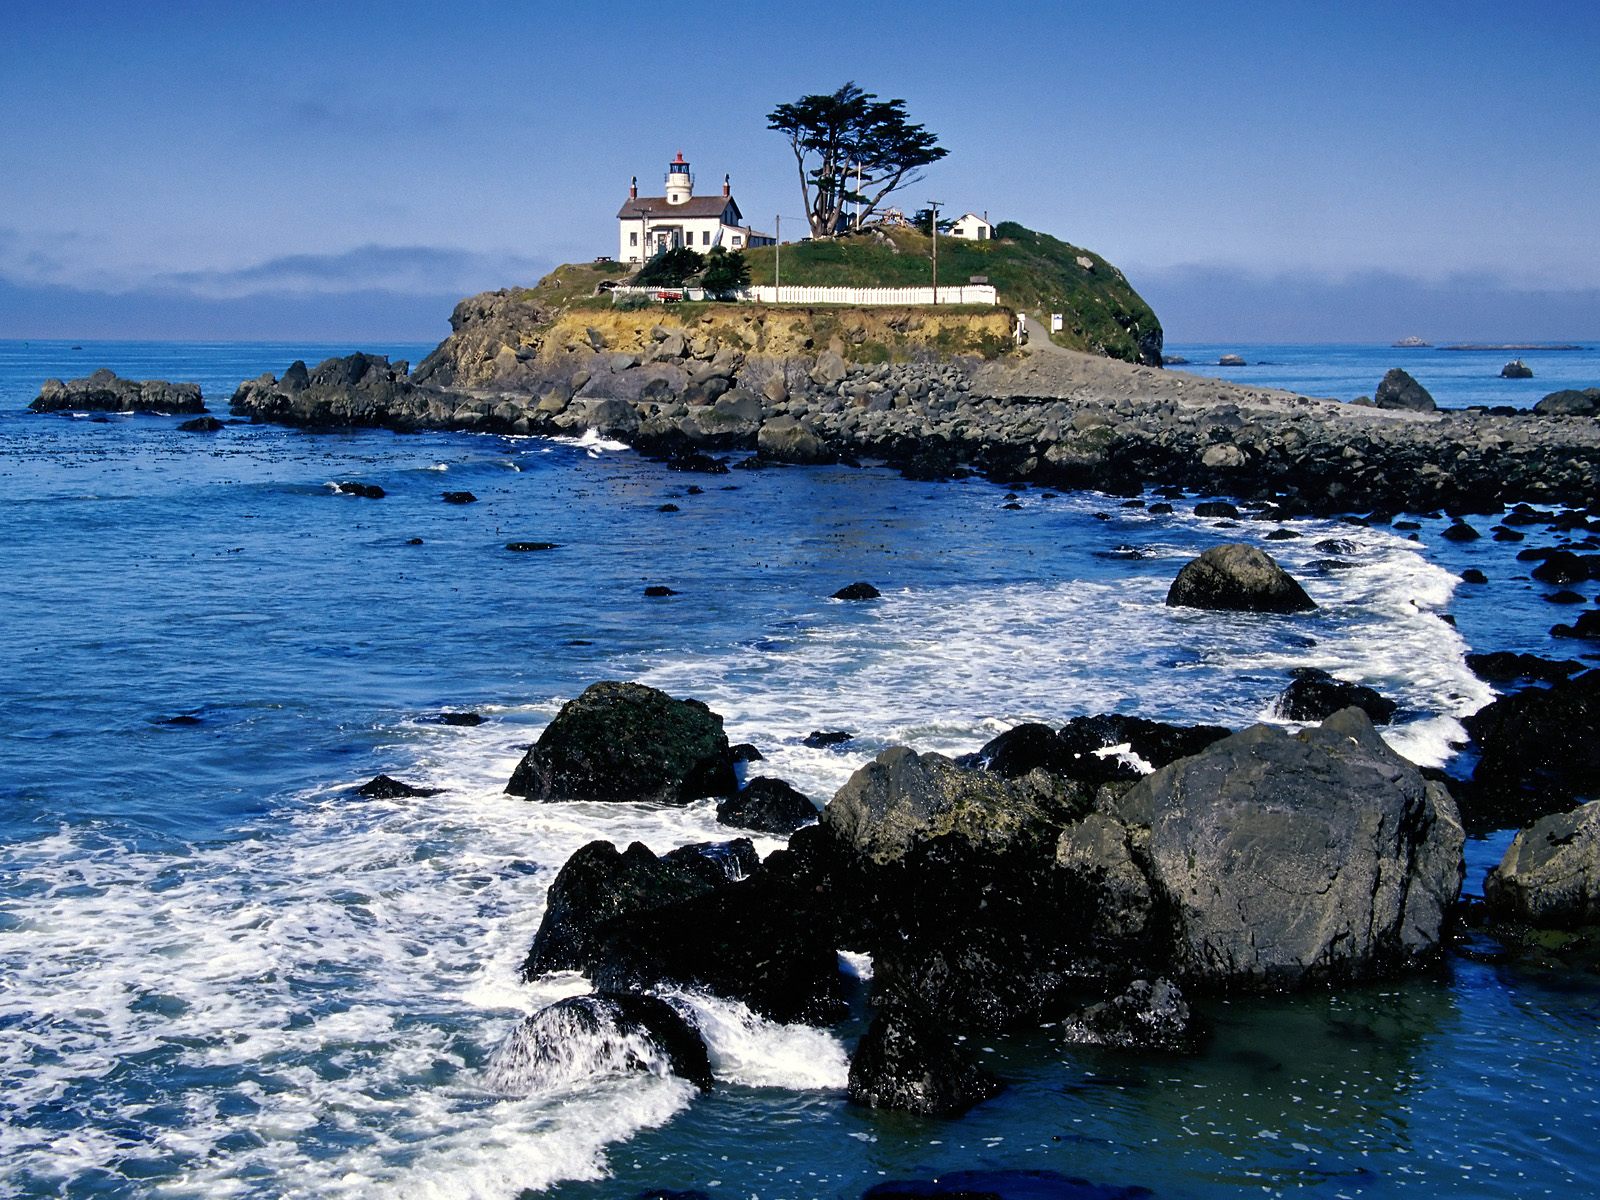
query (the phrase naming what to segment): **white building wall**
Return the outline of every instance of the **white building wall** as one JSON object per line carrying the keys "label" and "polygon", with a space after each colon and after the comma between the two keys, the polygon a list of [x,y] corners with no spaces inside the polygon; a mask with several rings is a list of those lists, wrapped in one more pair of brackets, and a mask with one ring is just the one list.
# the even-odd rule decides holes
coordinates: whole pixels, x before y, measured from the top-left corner
{"label": "white building wall", "polygon": [[953,224],[950,231],[950,236],[974,240],[989,239],[993,237],[993,225],[972,213],[966,213]]}

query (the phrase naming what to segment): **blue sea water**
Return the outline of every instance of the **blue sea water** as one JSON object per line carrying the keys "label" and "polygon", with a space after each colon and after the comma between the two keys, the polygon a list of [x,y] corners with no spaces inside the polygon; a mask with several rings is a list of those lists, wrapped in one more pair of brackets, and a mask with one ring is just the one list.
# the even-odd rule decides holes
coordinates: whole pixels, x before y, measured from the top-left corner
{"label": "blue sea water", "polygon": [[[1427,389],[1441,408],[1464,408],[1475,404],[1528,409],[1551,391],[1600,386],[1600,342],[1556,339],[1545,344],[1579,346],[1572,350],[1498,351],[1447,350],[1439,346],[1419,348],[1340,344],[1251,345],[1203,343],[1169,345],[1166,354],[1186,358],[1189,364],[1175,369],[1219,376],[1238,383],[1282,388],[1305,395],[1349,401],[1358,397],[1372,397],[1385,372],[1394,366],[1405,370]],[[1531,379],[1503,379],[1500,370],[1513,359],[1521,359],[1534,373]],[[1217,361],[1229,353],[1246,359],[1247,366],[1222,368]]]}
{"label": "blue sea water", "polygon": [[[528,1093],[495,1067],[522,1014],[585,985],[577,977],[527,985],[516,976],[556,869],[594,837],[667,847],[726,835],[710,807],[534,806],[501,793],[516,759],[563,702],[597,679],[632,678],[706,701],[783,776],[820,802],[886,744],[965,753],[1012,723],[1110,711],[1238,726],[1268,717],[1290,666],[1320,665],[1401,701],[1390,741],[1420,762],[1447,762],[1461,718],[1493,695],[1463,664],[1468,648],[1571,654],[1546,631],[1560,617],[1501,543],[1445,543],[1429,519],[1417,543],[1385,530],[1297,521],[1303,539],[1270,545],[1322,606],[1304,617],[1257,618],[1168,610],[1161,601],[1179,563],[1219,537],[1260,539],[1269,526],[1154,516],[1107,497],[1022,491],[1018,511],[989,483],[912,484],[881,468],[796,468],[684,477],[612,444],[454,434],[316,433],[235,424],[212,436],[178,432],[176,417],[27,414],[41,380],[111,366],[124,375],[198,380],[216,411],[240,379],[347,349],[287,344],[0,344],[0,876],[0,1196],[633,1196],[651,1188],[697,1188],[714,1197],[849,1197],[880,1181],[969,1168],[1046,1169],[1171,1195],[1581,1195],[1593,1179],[1600,1065],[1596,983],[1453,959],[1438,976],[1333,994],[1215,1004],[1216,1036],[1200,1056],[1166,1061],[1065,1047],[1047,1030],[983,1048],[1012,1090],[954,1123],[864,1113],[843,1102],[846,1053],[856,1031],[772,1026],[734,1005],[695,997],[720,1085],[708,1098],[672,1078],[633,1074]],[[1284,346],[1248,355],[1371,385],[1402,351],[1330,352],[1323,367]],[[350,788],[381,771],[442,791],[421,799],[360,800]],[[1469,891],[1506,844],[1503,834],[1469,846]],[[1350,539],[1351,570],[1318,571],[1324,537]],[[826,599],[857,578],[885,591],[871,606]],[[811,729],[849,729],[856,740],[830,751],[801,744]],[[381,501],[335,493],[330,484],[354,478],[383,486]],[[557,542],[544,553],[508,553],[512,539]],[[475,728],[438,722],[455,709],[484,716]],[[444,490],[472,490],[479,504],[444,505]],[[1467,565],[1490,575],[1488,588],[1458,583]],[[367,347],[415,361],[426,346]]]}

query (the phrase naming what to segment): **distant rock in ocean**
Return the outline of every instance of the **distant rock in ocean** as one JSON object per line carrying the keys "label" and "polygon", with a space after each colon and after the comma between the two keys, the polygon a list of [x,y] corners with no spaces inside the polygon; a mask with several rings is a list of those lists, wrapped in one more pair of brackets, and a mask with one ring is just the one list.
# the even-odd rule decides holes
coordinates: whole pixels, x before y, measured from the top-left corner
{"label": "distant rock in ocean", "polygon": [[46,379],[38,396],[29,406],[32,412],[81,411],[202,413],[206,411],[199,385],[191,383],[172,383],[160,380],[138,381],[120,378],[110,369],[101,368],[89,376],[64,383],[56,379]]}
{"label": "distant rock in ocean", "polygon": [[1507,379],[1524,379],[1533,378],[1534,372],[1519,358],[1505,364],[1501,369],[1500,376]]}
{"label": "distant rock in ocean", "polygon": [[1392,343],[1392,348],[1411,349],[1430,348],[1431,344],[1416,335],[1410,335]]}

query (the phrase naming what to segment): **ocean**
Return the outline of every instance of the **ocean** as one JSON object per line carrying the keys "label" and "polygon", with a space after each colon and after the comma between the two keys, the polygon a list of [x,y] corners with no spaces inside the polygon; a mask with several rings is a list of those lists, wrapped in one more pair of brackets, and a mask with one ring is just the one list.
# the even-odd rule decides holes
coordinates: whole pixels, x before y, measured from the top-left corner
{"label": "ocean", "polygon": [[[0,1197],[629,1197],[664,1188],[729,1198],[856,1197],[873,1184],[965,1169],[1050,1171],[1170,1197],[1584,1194],[1593,1184],[1600,1105],[1600,984],[1453,957],[1436,974],[1327,994],[1208,1003],[1215,1036],[1196,1057],[1163,1059],[1066,1046],[1047,1028],[982,1047],[1011,1090],[954,1122],[869,1113],[844,1102],[845,1066],[863,1011],[835,1030],[775,1026],[730,1003],[695,997],[719,1085],[708,1097],[670,1076],[583,1077],[532,1095],[493,1066],[523,1014],[586,985],[576,976],[527,985],[517,975],[557,869],[596,837],[657,849],[729,836],[708,802],[681,808],[529,803],[502,793],[515,762],[564,701],[599,679],[632,679],[705,701],[781,776],[820,803],[886,745],[963,754],[1016,722],[1112,711],[1238,727],[1267,718],[1292,666],[1319,666],[1375,687],[1402,705],[1385,737],[1420,764],[1447,764],[1463,718],[1494,695],[1464,664],[1469,649],[1572,655],[1547,629],[1565,618],[1500,542],[1448,543],[1430,518],[1414,542],[1390,530],[1298,520],[1302,538],[1269,546],[1322,607],[1310,615],[1266,618],[1167,609],[1161,601],[1179,565],[1219,537],[1262,539],[1270,524],[1220,530],[1187,510],[1159,517],[1099,494],[1007,493],[989,482],[912,483],[883,468],[818,467],[683,476],[611,442],[453,434],[327,433],[235,424],[213,435],[178,432],[178,417],[26,413],[41,381],[110,366],[126,376],[199,381],[215,413],[241,379],[355,348],[304,344],[0,343],[0,786]],[[1370,393],[1387,366],[1406,365],[1442,404],[1529,402],[1556,386],[1600,384],[1594,350],[1534,358],[1535,381],[1480,380],[1499,357],[1441,352],[1349,347],[1172,347],[1188,357],[1240,350],[1255,364],[1229,377],[1343,397]],[[380,772],[442,790],[426,798],[363,800],[352,789]],[[1468,843],[1468,892],[1508,844],[1504,833]],[[1318,569],[1326,537],[1348,539],[1351,570]],[[857,579],[885,593],[867,606],[827,598]],[[811,730],[847,730],[854,740],[827,750],[801,744]],[[379,501],[335,492],[347,479],[382,485]],[[362,346],[416,362],[430,346]],[[556,542],[547,553],[508,553],[514,539]],[[471,490],[478,504],[443,504],[445,490]],[[1475,565],[1489,585],[1458,582]]]}

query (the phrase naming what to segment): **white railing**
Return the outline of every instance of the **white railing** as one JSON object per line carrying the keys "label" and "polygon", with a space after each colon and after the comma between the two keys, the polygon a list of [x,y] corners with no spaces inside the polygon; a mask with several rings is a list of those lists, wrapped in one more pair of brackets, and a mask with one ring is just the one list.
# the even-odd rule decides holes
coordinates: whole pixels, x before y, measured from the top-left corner
{"label": "white railing", "polygon": [[938,287],[936,297],[934,287],[874,288],[785,286],[778,288],[765,286],[748,288],[746,294],[749,299],[763,303],[794,304],[893,305],[967,304],[978,305],[996,305],[998,301],[996,287],[986,284],[963,285]]}
{"label": "white railing", "polygon": [[[738,301],[778,304],[897,305],[998,305],[997,291],[993,285],[968,285],[938,287],[937,298],[933,287],[876,288],[784,286],[780,288],[765,286],[752,287],[734,295]],[[678,286],[666,287],[616,286],[609,289],[613,297],[638,296],[654,301],[705,300],[706,294],[703,288]]]}

